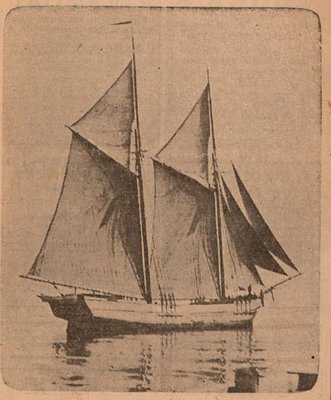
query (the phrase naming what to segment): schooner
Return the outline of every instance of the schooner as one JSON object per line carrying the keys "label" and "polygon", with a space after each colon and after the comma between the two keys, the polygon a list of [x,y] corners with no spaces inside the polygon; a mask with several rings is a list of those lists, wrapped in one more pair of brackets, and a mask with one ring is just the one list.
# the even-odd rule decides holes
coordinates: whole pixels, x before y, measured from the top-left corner
{"label": "schooner", "polygon": [[[40,295],[41,300],[49,304],[54,315],[69,322],[68,327],[83,328],[100,326],[115,328],[133,328],[139,331],[175,329],[214,329],[238,327],[250,325],[263,300],[263,295],[274,287],[265,286],[259,272],[260,268],[285,276],[276,286],[300,274],[266,223],[234,166],[233,170],[244,207],[243,212],[218,168],[209,79],[199,98],[180,127],[153,159],[155,188],[154,201],[153,238],[149,244],[146,229],[143,173],[139,121],[135,54],[133,50],[132,59],[115,82],[84,116],[69,127],[72,137],[63,184],[55,212],[38,255],[30,271],[22,277],[52,285],[60,292],[59,296]],[[297,272],[290,278],[283,268],[281,262]],[[67,288],[68,293],[63,293],[60,288]]]}

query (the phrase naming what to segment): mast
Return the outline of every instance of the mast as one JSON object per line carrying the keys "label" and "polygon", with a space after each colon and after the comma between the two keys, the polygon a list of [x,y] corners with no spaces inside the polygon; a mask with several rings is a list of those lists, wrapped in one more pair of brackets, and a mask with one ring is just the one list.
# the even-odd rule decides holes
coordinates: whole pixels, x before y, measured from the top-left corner
{"label": "mast", "polygon": [[146,229],[145,208],[143,188],[143,184],[141,154],[141,147],[139,123],[138,105],[137,96],[136,62],[135,59],[135,48],[134,37],[132,33],[132,50],[133,72],[133,87],[134,109],[136,125],[134,130],[135,140],[135,166],[137,174],[138,200],[139,211],[140,229],[141,237],[142,255],[145,289],[145,295],[147,303],[151,304],[152,300],[151,290],[150,273],[148,251],[147,236]]}
{"label": "mast", "polygon": [[214,191],[215,217],[216,224],[217,246],[218,268],[218,281],[220,293],[220,298],[225,298],[225,284],[224,267],[222,251],[221,225],[220,210],[220,186],[219,181],[217,161],[216,154],[216,145],[214,131],[213,119],[212,108],[211,95],[209,75],[209,71],[207,68],[208,94],[208,99],[209,123],[211,131],[212,143],[212,159],[213,179],[215,188]]}

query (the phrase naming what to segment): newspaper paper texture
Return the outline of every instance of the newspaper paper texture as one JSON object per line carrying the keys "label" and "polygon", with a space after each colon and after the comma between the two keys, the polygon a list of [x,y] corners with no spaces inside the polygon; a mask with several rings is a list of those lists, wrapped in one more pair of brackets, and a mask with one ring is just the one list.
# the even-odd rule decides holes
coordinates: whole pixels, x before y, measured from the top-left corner
{"label": "newspaper paper texture", "polygon": [[235,393],[285,397],[297,392],[305,398],[327,398],[329,365],[327,289],[329,285],[327,235],[330,226],[325,208],[328,197],[326,123],[330,121],[330,94],[325,87],[330,56],[323,54],[330,46],[330,7],[320,0],[312,7],[303,2],[278,5],[268,2],[244,6],[191,4],[133,5],[64,4],[9,4],[3,15],[3,71],[1,329],[1,359],[2,389],[6,399],[32,392],[36,398],[48,392],[51,397],[83,396],[147,396],[146,391],[161,397],[202,396],[233,398]]}

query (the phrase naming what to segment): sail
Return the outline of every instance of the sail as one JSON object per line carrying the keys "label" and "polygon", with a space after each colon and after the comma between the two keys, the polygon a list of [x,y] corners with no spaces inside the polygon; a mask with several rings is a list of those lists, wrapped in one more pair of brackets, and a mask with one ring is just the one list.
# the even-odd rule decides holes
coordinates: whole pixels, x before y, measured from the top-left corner
{"label": "sail", "polygon": [[208,146],[210,134],[208,95],[209,86],[207,85],[199,99],[180,127],[164,147],[158,152],[157,157],[161,159],[163,163],[186,175],[190,176],[204,184],[208,184]]}
{"label": "sail", "polygon": [[225,278],[227,294],[234,295],[240,295],[242,290],[246,292],[242,293],[246,294],[249,285],[254,288],[259,285],[264,285],[256,269],[253,258],[250,253],[250,249],[244,238],[241,234],[238,223],[230,211],[222,193],[220,193],[223,220],[222,229],[222,241],[223,259],[225,271]]}
{"label": "sail", "polygon": [[245,217],[225,182],[222,177],[222,181],[231,216],[231,225],[235,226],[237,246],[239,251],[248,258],[246,261],[251,261],[253,264],[270,271],[281,274],[287,275],[285,272],[269,252],[263,243],[259,238]]}
{"label": "sail", "polygon": [[255,231],[259,237],[264,243],[268,250],[289,266],[296,270],[297,269],[280,244],[265,221],[263,217],[256,206],[252,198],[243,183],[234,165],[233,168],[242,199],[249,218],[251,224]]}
{"label": "sail", "polygon": [[103,151],[113,159],[124,166],[129,167],[130,159],[130,148],[132,127],[134,119],[134,100],[132,63],[131,61],[116,81],[87,113],[75,123],[70,128],[80,134]]}
{"label": "sail", "polygon": [[178,299],[190,299],[198,297],[218,298],[217,267],[217,251],[215,213],[213,192],[200,184],[196,181],[157,160],[154,160],[155,186],[155,201],[152,263],[155,269],[158,282],[161,293],[172,294]]}
{"label": "sail", "polygon": [[259,293],[261,286],[263,283],[253,263],[246,262],[246,264],[242,261],[238,254],[235,243],[226,222],[225,218],[223,216],[223,223],[221,227],[222,239],[222,258],[224,267],[225,289],[226,296],[235,297],[248,294],[249,285],[255,294]]}
{"label": "sail", "polygon": [[68,162],[61,194],[54,216],[41,249],[29,274],[40,277],[53,282],[99,290],[121,295],[141,298],[144,293],[144,286],[139,221],[137,185],[137,178],[134,174],[76,133],[73,133]]}

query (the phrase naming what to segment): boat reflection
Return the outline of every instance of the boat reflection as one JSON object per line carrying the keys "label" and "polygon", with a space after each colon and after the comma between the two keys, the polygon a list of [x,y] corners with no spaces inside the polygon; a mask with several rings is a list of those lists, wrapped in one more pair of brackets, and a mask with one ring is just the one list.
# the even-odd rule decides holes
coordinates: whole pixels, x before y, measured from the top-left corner
{"label": "boat reflection", "polygon": [[[264,368],[264,359],[255,357],[255,344],[252,329],[241,329],[232,331],[198,332],[169,332],[165,334],[125,335],[116,334],[112,336],[102,337],[92,337],[68,335],[66,343],[54,343],[55,355],[68,364],[85,367],[78,372],[84,377],[80,382],[86,390],[94,386],[101,373],[103,377],[109,375],[109,390],[138,392],[157,391],[190,392],[203,390],[210,392],[257,392],[259,388],[260,370]],[[98,366],[98,374],[94,375],[89,369],[91,365]],[[72,376],[62,378],[72,385]]]}
{"label": "boat reflection", "polygon": [[77,337],[76,339],[72,338],[64,343],[53,343],[53,348],[55,349],[56,357],[65,357],[66,363],[70,365],[82,365],[86,363],[86,359],[91,355],[91,351],[87,349],[88,343],[85,338],[81,338]]}
{"label": "boat reflection", "polygon": [[250,367],[248,368],[240,368],[235,370],[235,383],[234,387],[229,387],[228,390],[229,393],[253,393],[258,392],[259,384],[259,377],[260,377],[259,373],[255,367]]}

